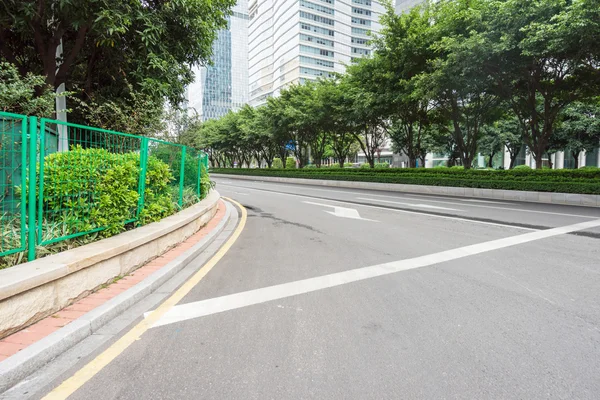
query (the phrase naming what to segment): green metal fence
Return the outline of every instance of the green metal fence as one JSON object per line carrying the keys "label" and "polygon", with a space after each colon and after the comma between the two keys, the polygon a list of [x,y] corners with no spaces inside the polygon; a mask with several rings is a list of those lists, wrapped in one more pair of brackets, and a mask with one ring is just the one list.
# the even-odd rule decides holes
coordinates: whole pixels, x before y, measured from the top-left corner
{"label": "green metal fence", "polygon": [[25,116],[7,113],[0,113],[0,223],[0,256],[3,256],[26,250],[26,203],[25,199],[26,191],[18,189],[26,179],[26,168],[27,153],[25,144],[27,143],[27,120]]}
{"label": "green metal fence", "polygon": [[145,222],[151,213],[153,220],[198,201],[204,196],[201,178],[208,172],[208,158],[205,153],[182,145],[145,137],[53,120],[0,112],[0,169],[0,257],[27,251],[27,258],[32,261],[36,256],[36,246],[45,246],[98,232],[108,235],[115,226],[135,226]]}

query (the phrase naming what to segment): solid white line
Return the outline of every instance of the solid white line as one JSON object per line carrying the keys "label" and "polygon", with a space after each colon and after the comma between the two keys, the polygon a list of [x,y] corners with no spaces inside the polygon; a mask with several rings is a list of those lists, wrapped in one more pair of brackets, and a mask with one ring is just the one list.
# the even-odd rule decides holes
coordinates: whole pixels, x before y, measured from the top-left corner
{"label": "solid white line", "polygon": [[272,286],[229,295],[176,306],[170,309],[153,327],[161,326],[253,305],[333,287],[408,270],[420,268],[504,248],[577,231],[600,226],[600,219],[572,225],[527,233],[519,235],[453,249],[419,257],[366,267]]}
{"label": "solid white line", "polygon": [[[375,209],[415,215],[425,216],[450,220],[461,221],[471,223],[495,226],[534,231],[538,229],[536,229],[516,226],[514,225],[499,223],[474,220],[458,217],[429,214],[423,212],[389,208],[375,205],[358,204],[340,200],[326,199],[319,199],[323,201],[352,205],[356,207],[363,207]],[[270,195],[276,195],[305,198],[314,198],[314,197],[296,194],[270,191],[270,190],[247,187],[243,186],[247,189],[268,193]]]}
{"label": "solid white line", "polygon": [[[432,196],[412,194],[408,195],[404,194],[400,196],[381,195],[379,194],[369,193],[369,196],[376,197],[380,197],[398,199],[414,199],[427,202],[439,203],[473,207],[493,209],[504,210],[527,213],[546,214],[550,215],[567,216],[592,219],[599,217],[597,216],[584,215],[576,214],[562,213],[524,209],[505,207],[492,206],[479,204],[466,204],[463,202],[439,200],[433,200],[427,199]],[[366,195],[364,192],[358,192],[343,190],[336,190],[315,188],[311,187],[309,190],[321,191],[342,194]],[[269,184],[272,186],[284,186],[297,189],[297,185],[289,185],[277,183],[258,181],[254,181],[252,182],[263,184]],[[239,185],[236,187],[242,187],[250,189],[250,187]],[[503,204],[514,204],[512,203],[500,203]],[[461,201],[467,201],[460,199],[455,199]]]}
{"label": "solid white line", "polygon": [[396,204],[414,207],[433,209],[445,210],[454,211],[459,211],[464,212],[464,210],[460,210],[449,208],[442,207],[423,204],[418,204],[402,202],[377,199],[376,199],[357,197],[357,199],[362,200],[372,201],[386,203]]}

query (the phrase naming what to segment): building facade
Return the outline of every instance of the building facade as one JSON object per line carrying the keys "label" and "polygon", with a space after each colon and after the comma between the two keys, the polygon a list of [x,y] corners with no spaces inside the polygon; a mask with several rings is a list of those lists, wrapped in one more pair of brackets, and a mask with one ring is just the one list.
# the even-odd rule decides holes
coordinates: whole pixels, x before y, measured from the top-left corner
{"label": "building facade", "polygon": [[398,14],[408,10],[417,5],[424,2],[426,0],[396,0],[395,3],[395,9]]}
{"label": "building facade", "polygon": [[377,0],[250,0],[249,9],[249,103],[253,106],[262,105],[269,96],[277,96],[283,88],[293,84],[330,76],[335,72],[342,73],[349,64],[358,58],[370,55],[369,33],[380,31],[379,18],[385,9]]}
{"label": "building facade", "polygon": [[197,114],[202,121],[221,117],[231,110],[236,111],[248,102],[248,0],[239,0],[233,9],[233,13],[228,19],[228,27],[218,32],[213,48],[212,64],[194,69],[196,77],[195,82],[187,88],[188,112],[191,115]]}

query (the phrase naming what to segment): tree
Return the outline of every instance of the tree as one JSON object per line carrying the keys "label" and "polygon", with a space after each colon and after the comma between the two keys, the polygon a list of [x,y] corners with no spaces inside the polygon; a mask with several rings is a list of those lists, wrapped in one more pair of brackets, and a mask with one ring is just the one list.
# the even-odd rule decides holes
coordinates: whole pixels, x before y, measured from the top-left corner
{"label": "tree", "polygon": [[374,169],[375,159],[379,150],[385,143],[390,122],[389,102],[377,90],[381,83],[377,71],[373,66],[376,61],[372,59],[363,59],[358,63],[348,67],[348,74],[344,76],[341,82],[341,89],[344,94],[345,109],[347,112],[346,117],[352,126],[352,132],[360,146],[370,167]]}
{"label": "tree", "polygon": [[516,160],[520,153],[523,146],[524,129],[517,118],[513,116],[506,116],[497,122],[497,126],[499,131],[499,134],[510,157],[509,169],[512,169],[515,165]]}
{"label": "tree", "polygon": [[600,88],[600,70],[597,65],[600,61],[598,25],[600,13],[597,1],[589,0],[508,0],[487,2],[481,17],[488,29],[471,37],[469,41],[475,52],[484,56],[482,62],[474,63],[493,77],[496,91],[508,102],[524,128],[524,140],[535,159],[537,168],[542,168],[542,157],[549,147],[555,126],[562,111],[571,103],[597,95]]}
{"label": "tree", "polygon": [[379,88],[380,95],[387,99],[391,107],[389,111],[393,124],[388,132],[390,138],[396,151],[406,154],[409,160],[409,167],[415,167],[419,158],[424,166],[427,150],[425,146],[427,132],[431,123],[432,103],[423,92],[417,91],[415,86],[419,75],[428,71],[430,66],[429,61],[433,56],[431,48],[431,35],[425,34],[431,27],[431,18],[428,8],[418,7],[413,8],[410,12],[398,15],[391,4],[387,4],[387,11],[381,19],[383,28],[380,37],[374,41],[376,50],[371,66],[380,77],[381,84]]}
{"label": "tree", "polygon": [[[212,52],[212,44],[217,30],[226,27],[226,18],[235,0],[112,1],[106,0],[58,1],[30,0],[8,0],[3,3],[3,11],[0,15],[0,56],[17,67],[23,78],[29,72],[45,76],[46,83],[55,89],[64,83],[68,91],[82,91],[81,100],[95,99],[98,104],[107,99],[118,99],[129,91],[129,86],[150,96],[159,104],[165,98],[177,105],[183,98],[186,85],[192,82],[193,76],[191,69],[193,65],[207,62]],[[57,49],[62,42],[63,52],[57,56]]]}
{"label": "tree", "polygon": [[431,6],[431,26],[425,34],[433,35],[435,55],[431,61],[432,69],[420,75],[417,87],[423,97],[433,99],[438,112],[442,119],[449,122],[449,132],[452,136],[464,168],[470,169],[477,153],[478,142],[482,134],[481,127],[494,121],[497,117],[499,98],[493,91],[490,76],[479,67],[482,50],[475,46],[470,38],[479,32],[485,30],[485,26],[481,24],[479,1],[475,0],[456,1],[444,0]]}
{"label": "tree", "polygon": [[584,103],[579,102],[571,104],[561,115],[561,121],[554,134],[560,138],[556,139],[563,145],[566,151],[570,152],[575,161],[575,168],[579,168],[579,154],[583,151],[593,151],[600,143],[600,100],[594,102]]}
{"label": "tree", "polygon": [[0,62],[0,111],[28,115],[37,115],[41,117],[49,117],[54,113],[56,95],[49,85],[47,85],[43,76],[28,73],[23,77],[20,76],[15,66],[6,62]]}

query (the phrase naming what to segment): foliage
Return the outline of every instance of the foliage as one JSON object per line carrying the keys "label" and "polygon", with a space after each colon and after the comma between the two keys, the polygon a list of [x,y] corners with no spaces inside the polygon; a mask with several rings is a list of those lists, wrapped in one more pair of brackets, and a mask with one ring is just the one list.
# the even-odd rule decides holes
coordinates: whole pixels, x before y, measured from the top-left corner
{"label": "foliage", "polygon": [[[101,235],[107,237],[125,230],[126,222],[135,218],[139,198],[138,187],[140,168],[138,154],[132,153],[119,154],[111,153],[104,149],[84,149],[78,146],[67,152],[53,153],[46,157],[44,167],[44,214],[49,222],[58,222],[65,225],[68,234],[90,231],[99,228],[103,228]],[[151,156],[148,160],[145,199],[145,207],[140,218],[143,223],[156,221],[170,214],[174,211],[168,186],[172,176],[167,164]]]}
{"label": "foliage", "polygon": [[530,169],[496,170],[480,170],[466,169],[461,168],[432,168],[428,169],[420,168],[413,169],[407,168],[359,169],[299,169],[295,170],[279,169],[221,169],[211,170],[211,173],[218,173],[257,176],[272,176],[292,178],[318,179],[408,184],[421,185],[462,187],[549,192],[578,193],[585,194],[600,194],[600,169],[556,170],[534,170]]}
{"label": "foliage", "polygon": [[[186,86],[193,81],[192,66],[209,62],[217,30],[224,28],[235,0],[118,1],[94,0],[68,1],[51,1],[23,0],[3,2],[3,11],[0,15],[0,56],[17,67],[22,78],[29,73],[44,76],[46,82],[54,90],[64,83],[68,91],[77,92],[77,96],[90,105],[113,101],[121,106],[121,99],[128,97],[131,91],[147,96],[154,103],[152,110],[159,109],[166,97],[173,105],[183,101]],[[54,57],[61,42],[63,51],[61,57]],[[77,118],[86,118],[85,114],[76,114]]]}
{"label": "foliage", "polygon": [[42,117],[51,117],[55,108],[55,100],[57,96],[49,85],[47,85],[43,76],[33,74],[29,72],[22,77],[18,72],[15,66],[7,62],[0,62],[0,111],[18,114],[35,115]]}
{"label": "foliage", "polygon": [[291,169],[295,169],[296,167],[296,161],[295,159],[291,157],[287,157],[286,161],[286,165],[285,168]]}
{"label": "foliage", "polygon": [[283,168],[283,164],[281,159],[279,158],[274,158],[272,168],[279,169]]}
{"label": "foliage", "polygon": [[319,167],[322,158],[335,158],[341,168],[352,155],[361,150],[370,168],[374,168],[381,149],[391,143],[392,149],[409,157],[409,166],[423,165],[428,152],[446,153],[448,166],[460,165],[468,169],[477,164],[478,152],[486,157],[488,167],[492,167],[494,157],[506,148],[510,156],[510,167],[514,166],[525,144],[540,169],[542,156],[558,150],[568,150],[574,155],[598,145],[595,127],[598,123],[597,98],[600,88],[600,10],[597,0],[441,0],[426,2],[400,15],[396,14],[390,2],[386,2],[386,11],[381,17],[382,30],[372,40],[374,48],[372,57],[363,58],[347,67],[346,72],[303,84],[293,84],[282,89],[278,98],[267,98],[267,104],[252,110],[248,107],[219,119],[202,124],[196,136],[211,157],[212,166],[248,165],[252,159],[259,165],[271,166],[275,156],[282,160],[293,153],[300,167],[310,163]]}

